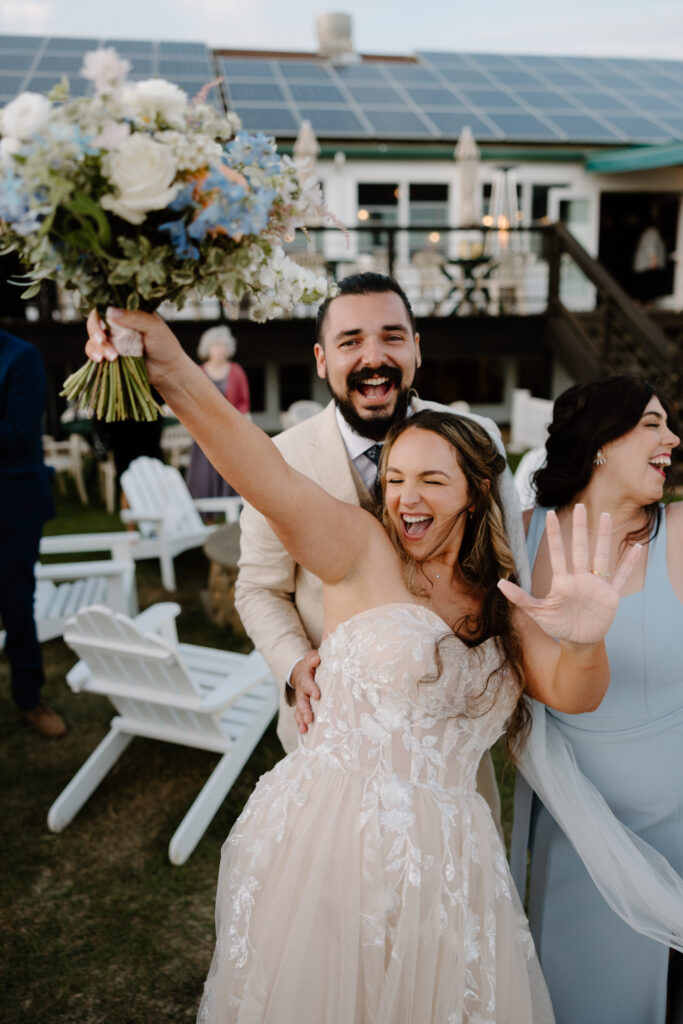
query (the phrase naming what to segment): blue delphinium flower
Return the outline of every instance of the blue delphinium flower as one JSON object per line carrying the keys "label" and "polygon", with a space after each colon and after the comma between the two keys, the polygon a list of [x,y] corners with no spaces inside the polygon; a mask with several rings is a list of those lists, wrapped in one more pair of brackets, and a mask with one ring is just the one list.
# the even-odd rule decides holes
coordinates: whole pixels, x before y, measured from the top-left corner
{"label": "blue delphinium flower", "polygon": [[255,165],[263,169],[275,169],[280,166],[280,161],[272,139],[262,133],[252,134],[241,130],[225,147],[225,152],[229,165],[235,167],[246,167]]}
{"label": "blue delphinium flower", "polygon": [[176,255],[180,259],[198,259],[200,256],[200,251],[187,239],[187,232],[185,224],[182,220],[178,220],[165,223],[159,226],[159,231],[167,231],[170,237],[170,241]]}

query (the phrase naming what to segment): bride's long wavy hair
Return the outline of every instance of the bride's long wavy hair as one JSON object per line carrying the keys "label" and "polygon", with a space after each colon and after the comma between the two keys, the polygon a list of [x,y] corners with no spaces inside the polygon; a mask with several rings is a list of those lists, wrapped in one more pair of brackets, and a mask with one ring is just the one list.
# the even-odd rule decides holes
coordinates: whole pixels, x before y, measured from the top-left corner
{"label": "bride's long wavy hair", "polygon": [[[436,655],[436,673],[423,681],[432,681],[440,676],[443,666],[441,647],[454,636],[474,648],[489,638],[495,638],[501,657],[501,665],[488,676],[481,691],[468,706],[466,713],[472,715],[485,714],[493,705],[503,680],[510,671],[517,684],[517,703],[507,725],[505,744],[508,755],[514,761],[529,730],[531,718],[528,703],[524,695],[525,683],[520,642],[511,622],[511,606],[496,585],[500,578],[516,581],[514,560],[507,540],[499,495],[498,478],[506,466],[505,460],[489,435],[477,422],[465,417],[434,410],[424,410],[393,426],[388,433],[382,451],[379,472],[383,496],[385,492],[387,467],[393,443],[407,430],[424,430],[442,437],[452,446],[468,484],[468,503],[465,509],[456,510],[431,549],[436,551],[462,516],[467,516],[457,564],[459,572],[480,602],[480,613],[467,615],[451,625],[452,631],[438,641]],[[410,592],[420,597],[428,596],[427,583],[416,583],[420,565],[403,547],[396,529],[383,504],[382,521],[401,559],[406,584]]]}

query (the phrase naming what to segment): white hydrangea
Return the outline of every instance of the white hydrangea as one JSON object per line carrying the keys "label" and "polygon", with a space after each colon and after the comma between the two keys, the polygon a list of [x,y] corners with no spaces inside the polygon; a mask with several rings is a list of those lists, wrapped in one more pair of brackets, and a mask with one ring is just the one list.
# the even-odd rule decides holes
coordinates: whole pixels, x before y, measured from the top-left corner
{"label": "white hydrangea", "polygon": [[136,119],[146,124],[154,123],[159,115],[171,127],[183,128],[185,115],[188,108],[188,95],[175,84],[163,79],[149,79],[125,86],[123,93],[123,102]]}
{"label": "white hydrangea", "polygon": [[22,149],[21,144],[19,140],[9,137],[5,137],[0,140],[0,164],[4,164],[6,165],[12,162],[12,157]]}
{"label": "white hydrangea", "polygon": [[205,135],[187,135],[171,129],[155,133],[154,138],[171,150],[176,160],[179,170],[195,171],[201,168],[219,163],[223,151],[221,145]]}
{"label": "white hydrangea", "polygon": [[113,48],[101,48],[86,53],[80,73],[83,77],[92,81],[94,86],[96,95],[101,95],[115,92],[122,84],[131,68],[131,63],[127,60],[121,59]]}
{"label": "white hydrangea", "polygon": [[28,140],[33,135],[42,131],[49,122],[52,110],[52,103],[43,95],[31,92],[25,92],[20,94],[8,104],[4,108],[0,113],[0,130],[3,136],[19,140]]}
{"label": "white hydrangea", "polygon": [[125,122],[110,121],[102,126],[100,132],[93,140],[93,144],[105,150],[110,150],[117,149],[131,134],[129,125]]}

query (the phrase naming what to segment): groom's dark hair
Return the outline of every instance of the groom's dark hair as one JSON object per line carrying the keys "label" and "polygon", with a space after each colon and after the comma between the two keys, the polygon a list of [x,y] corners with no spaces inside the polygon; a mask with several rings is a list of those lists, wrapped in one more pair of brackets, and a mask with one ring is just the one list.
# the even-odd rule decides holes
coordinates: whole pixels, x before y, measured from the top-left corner
{"label": "groom's dark hair", "polygon": [[415,318],[407,296],[399,283],[392,277],[372,272],[367,272],[359,274],[350,275],[340,280],[337,284],[338,291],[336,295],[326,299],[319,308],[316,318],[316,342],[323,344],[322,333],[324,321],[329,305],[341,296],[356,295],[382,294],[390,292],[397,294],[403,303],[408,316],[412,332],[415,333],[416,327]]}

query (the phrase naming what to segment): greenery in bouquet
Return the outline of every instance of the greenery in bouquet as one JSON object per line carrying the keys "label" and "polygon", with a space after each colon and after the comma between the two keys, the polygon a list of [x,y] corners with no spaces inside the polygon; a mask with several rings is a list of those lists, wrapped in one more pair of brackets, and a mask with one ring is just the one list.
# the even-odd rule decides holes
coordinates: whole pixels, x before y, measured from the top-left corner
{"label": "greenery in bouquet", "polygon": [[[272,138],[243,132],[236,115],[219,113],[202,94],[191,102],[180,88],[164,79],[126,82],[129,65],[110,48],[86,54],[81,74],[92,81],[94,96],[71,99],[66,78],[48,96],[23,92],[0,111],[0,249],[17,253],[26,269],[24,298],[35,295],[46,278],[75,293],[75,301],[83,312],[96,307],[105,318],[108,306],[154,311],[163,301],[181,308],[190,297],[216,297],[224,303],[237,303],[248,293],[250,316],[260,321],[281,315],[298,303],[317,303],[329,293],[328,281],[287,258],[282,246],[308,220],[324,213],[318,186],[291,159],[278,154]],[[122,357],[110,365],[88,363],[65,382],[65,395],[105,420],[155,418],[158,412],[150,392],[139,338],[121,337],[112,329],[112,340]]]}

